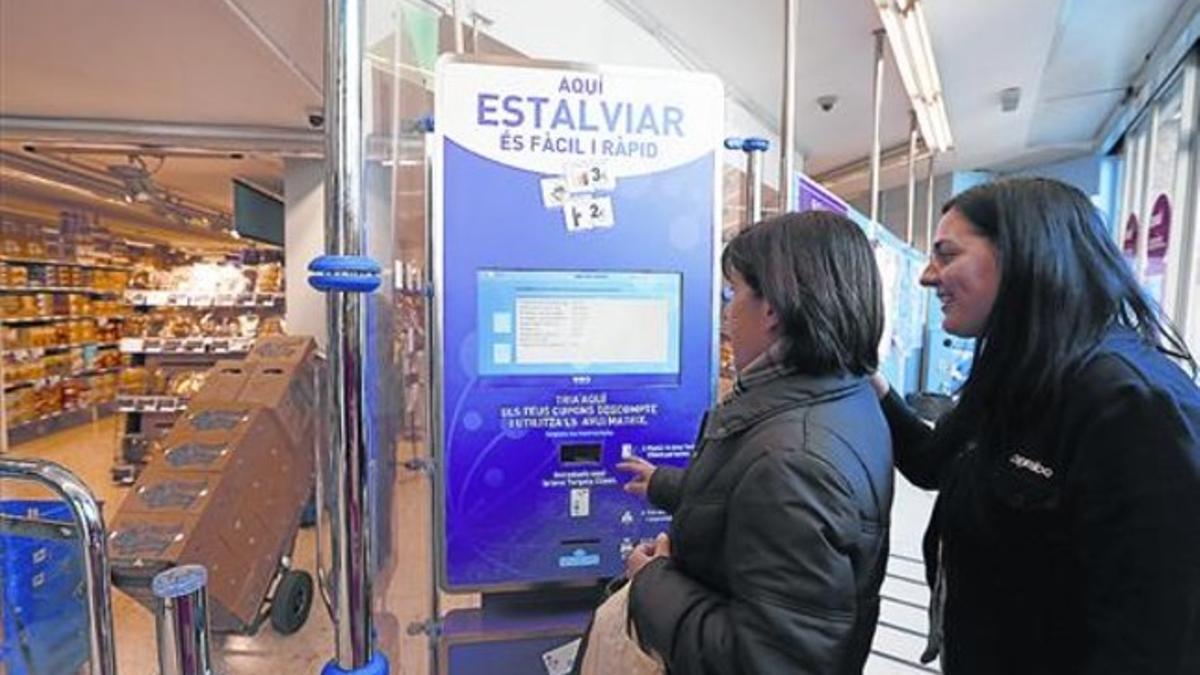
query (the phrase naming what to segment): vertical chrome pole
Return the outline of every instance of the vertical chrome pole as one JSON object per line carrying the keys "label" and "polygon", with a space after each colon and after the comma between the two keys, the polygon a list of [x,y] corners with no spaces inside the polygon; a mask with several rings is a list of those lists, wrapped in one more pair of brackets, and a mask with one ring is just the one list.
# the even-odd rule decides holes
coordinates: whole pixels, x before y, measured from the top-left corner
{"label": "vertical chrome pole", "polygon": [[763,217],[762,176],[764,154],[769,147],[769,141],[761,138],[746,138],[742,144],[742,149],[746,155],[746,215],[743,227],[760,221]]}
{"label": "vertical chrome pole", "polygon": [[747,162],[746,166],[747,198],[746,218],[744,224],[748,226],[761,220],[763,211],[761,178],[763,159],[762,153],[757,151],[748,151],[746,154]]}
{"label": "vertical chrome pole", "polygon": [[798,20],[799,0],[784,0],[784,48],[783,93],[780,142],[779,213],[785,213],[791,209],[794,196],[795,94],[796,66],[796,32]]}
{"label": "vertical chrome pole", "polygon": [[452,0],[451,5],[451,16],[454,28],[455,54],[461,54],[464,52],[465,45],[463,27],[463,15],[462,0]]}
{"label": "vertical chrome pole", "polygon": [[155,576],[152,582],[152,592],[160,600],[156,617],[156,628],[160,675],[212,675],[211,663],[207,592],[207,570],[201,565],[183,565],[163,572]]}
{"label": "vertical chrome pole", "polygon": [[932,254],[932,249],[935,217],[936,209],[934,201],[935,191],[935,151],[930,148],[929,153],[927,174],[926,181],[926,207],[925,248],[927,256]]}
{"label": "vertical chrome pole", "polygon": [[[368,482],[368,422],[365,409],[364,358],[368,351],[365,305],[368,299],[363,292],[330,292],[328,300],[331,442],[334,485],[335,517],[331,527],[335,606],[336,666],[345,671],[362,668],[371,660],[373,649],[371,601]],[[362,70],[363,58],[363,0],[327,0],[327,21],[325,79],[326,147],[325,193],[327,254],[340,260],[364,256],[367,236],[363,197]]]}
{"label": "vertical chrome pole", "polygon": [[746,166],[743,190],[744,206],[744,215],[743,220],[738,227],[739,231],[761,220],[763,216],[762,184],[761,180],[763,165],[763,155],[769,147],[769,140],[761,138],[748,138],[744,139],[733,137],[724,140],[724,148],[731,150],[740,150],[746,154]]}
{"label": "vertical chrome pole", "polygon": [[907,161],[907,186],[906,243],[910,246],[914,246],[916,207],[915,203],[916,191],[916,157],[919,133],[916,119],[915,112],[910,110],[910,122],[909,143]]}
{"label": "vertical chrome pole", "polygon": [[873,82],[873,130],[870,160],[870,219],[874,222],[879,222],[879,215],[881,144],[882,95],[884,71],[884,42],[886,33],[882,28],[873,32],[875,40]]}
{"label": "vertical chrome pole", "polygon": [[100,508],[87,486],[67,469],[51,462],[16,459],[0,459],[0,477],[37,482],[51,489],[70,506],[74,522],[79,528],[83,553],[85,587],[89,624],[90,673],[94,675],[116,675],[115,645],[110,592],[110,571],[107,554],[107,537]]}

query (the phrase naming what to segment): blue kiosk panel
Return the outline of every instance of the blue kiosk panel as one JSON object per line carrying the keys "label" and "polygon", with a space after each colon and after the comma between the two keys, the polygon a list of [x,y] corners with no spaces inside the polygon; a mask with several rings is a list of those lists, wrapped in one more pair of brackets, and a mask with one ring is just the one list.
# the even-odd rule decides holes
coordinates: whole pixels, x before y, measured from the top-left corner
{"label": "blue kiosk panel", "polygon": [[703,74],[570,66],[566,64],[452,59],[439,62],[433,177],[436,372],[443,586],[452,590],[508,590],[555,583],[582,584],[619,574],[631,547],[667,529],[668,517],[621,490],[628,477],[613,468],[624,457],[639,456],[657,464],[686,463],[702,416],[715,394],[718,279],[716,272],[723,92],[718,80]]}

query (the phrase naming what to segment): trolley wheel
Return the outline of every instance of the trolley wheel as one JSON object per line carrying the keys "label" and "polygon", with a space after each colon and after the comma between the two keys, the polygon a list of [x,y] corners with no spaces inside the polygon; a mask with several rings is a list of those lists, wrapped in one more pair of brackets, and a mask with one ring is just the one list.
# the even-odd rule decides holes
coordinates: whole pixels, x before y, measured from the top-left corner
{"label": "trolley wheel", "polygon": [[312,605],[314,585],[311,575],[303,570],[287,570],[279,583],[270,610],[270,621],[275,630],[280,634],[289,635],[300,629],[306,621]]}

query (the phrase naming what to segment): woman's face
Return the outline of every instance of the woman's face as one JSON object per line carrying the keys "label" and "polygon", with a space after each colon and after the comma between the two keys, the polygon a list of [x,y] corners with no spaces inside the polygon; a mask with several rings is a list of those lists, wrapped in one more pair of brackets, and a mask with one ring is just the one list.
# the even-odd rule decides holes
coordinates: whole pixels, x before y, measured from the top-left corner
{"label": "woman's face", "polygon": [[732,344],[735,367],[739,370],[743,369],[758,356],[767,350],[777,337],[777,316],[766,300],[749,286],[742,275],[735,270],[731,270],[728,279],[732,295],[724,309],[724,320],[725,330]]}
{"label": "woman's face", "polygon": [[934,288],[941,303],[944,316],[943,329],[959,337],[977,337],[982,334],[996,299],[1000,281],[998,253],[992,242],[980,233],[971,222],[956,209],[951,209],[941,219],[937,228],[931,258],[920,279],[921,285]]}

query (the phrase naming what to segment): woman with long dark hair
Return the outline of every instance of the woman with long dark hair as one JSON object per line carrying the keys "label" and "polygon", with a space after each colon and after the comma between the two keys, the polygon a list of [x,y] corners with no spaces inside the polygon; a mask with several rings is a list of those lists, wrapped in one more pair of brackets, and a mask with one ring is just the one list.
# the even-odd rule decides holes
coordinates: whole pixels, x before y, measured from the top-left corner
{"label": "woman with long dark hair", "polygon": [[920,422],[880,377],[873,378],[891,428],[898,469],[915,485],[940,491],[923,547],[932,592],[929,661],[940,653],[946,674],[1048,673],[1200,673],[1200,392],[1195,385],[1196,363],[1184,344],[1140,288],[1090,200],[1077,189],[1051,179],[1007,179],[972,188],[945,205],[922,284],[937,290],[947,332],[976,339],[974,362],[956,408],[933,429]]}
{"label": "woman with long dark hair", "polygon": [[878,365],[877,349],[883,326],[882,289],[870,242],[854,222],[834,213],[790,213],[758,223],[738,234],[723,251],[722,266],[731,291],[722,325],[731,340],[738,377],[732,393],[706,416],[690,466],[685,471],[632,459],[619,466],[635,476],[625,488],[674,515],[669,536],[634,550],[626,562],[630,582],[628,615],[643,645],[660,657],[673,675],[782,675],[787,673],[858,674],[867,658],[879,610],[879,592],[886,564],[893,474],[888,428],[867,378]]}

